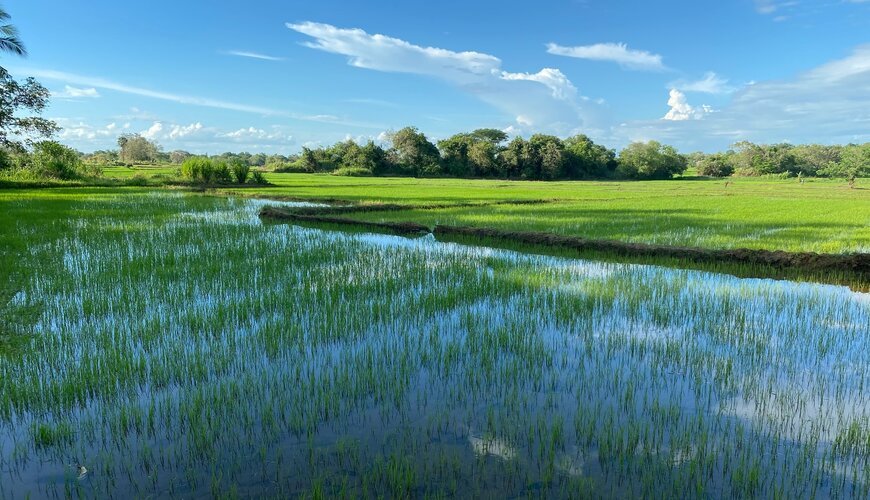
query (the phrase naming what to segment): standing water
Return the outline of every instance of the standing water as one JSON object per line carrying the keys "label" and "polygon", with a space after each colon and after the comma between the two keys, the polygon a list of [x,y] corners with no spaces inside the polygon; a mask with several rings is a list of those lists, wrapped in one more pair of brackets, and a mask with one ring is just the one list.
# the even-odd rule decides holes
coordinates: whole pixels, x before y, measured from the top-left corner
{"label": "standing water", "polygon": [[259,222],[259,201],[148,193],[82,196],[68,191],[3,202],[11,221],[0,234],[19,248],[23,279],[8,305],[10,336],[23,340],[0,354],[0,497],[379,496],[734,497],[866,497],[870,492],[870,297],[842,287],[735,277],[704,272],[540,256],[418,239],[334,232]]}

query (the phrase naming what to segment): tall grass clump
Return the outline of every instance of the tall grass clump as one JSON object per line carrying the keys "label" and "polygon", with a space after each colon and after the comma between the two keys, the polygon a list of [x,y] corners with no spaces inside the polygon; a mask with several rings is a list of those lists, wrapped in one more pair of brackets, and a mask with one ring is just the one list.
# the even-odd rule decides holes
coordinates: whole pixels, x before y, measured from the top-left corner
{"label": "tall grass clump", "polygon": [[228,184],[233,181],[233,177],[229,168],[225,162],[202,157],[193,157],[187,159],[182,163],[181,170],[181,174],[183,178],[197,183],[208,184]]}
{"label": "tall grass clump", "polygon": [[248,164],[239,160],[235,160],[231,163],[230,168],[232,176],[236,183],[240,184],[244,184],[248,179],[249,174],[251,169]]}

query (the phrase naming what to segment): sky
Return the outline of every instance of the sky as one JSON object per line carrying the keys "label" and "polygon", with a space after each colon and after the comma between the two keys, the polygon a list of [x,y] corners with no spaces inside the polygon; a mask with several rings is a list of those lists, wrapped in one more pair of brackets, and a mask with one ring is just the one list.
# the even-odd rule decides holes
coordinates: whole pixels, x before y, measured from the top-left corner
{"label": "sky", "polygon": [[723,150],[738,141],[832,144],[870,141],[870,0],[716,0],[672,1],[586,0],[397,2],[305,1],[252,0],[244,3],[215,0],[152,0],[145,2],[42,0],[6,0],[1,3],[19,29],[30,56],[0,55],[0,64],[17,77],[33,76],[52,91],[51,105],[42,114],[64,127],[57,139],[84,152],[114,147],[120,133],[139,133],[169,150],[182,149],[198,153],[241,151],[291,154],[306,146],[328,145],[340,140],[383,141],[389,132],[413,124],[433,140],[482,127],[499,128],[512,136],[545,133],[566,137],[580,132],[609,147],[618,149],[633,141],[658,140],[686,152]]}

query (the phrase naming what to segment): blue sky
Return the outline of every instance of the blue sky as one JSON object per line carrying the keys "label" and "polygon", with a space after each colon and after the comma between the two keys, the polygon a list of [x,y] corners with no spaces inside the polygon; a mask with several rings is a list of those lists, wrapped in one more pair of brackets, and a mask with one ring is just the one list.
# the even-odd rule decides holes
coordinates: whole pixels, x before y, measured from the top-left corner
{"label": "blue sky", "polygon": [[870,0],[743,0],[711,1],[545,0],[532,3],[446,1],[424,2],[167,1],[138,2],[34,0],[4,1],[31,54],[25,60],[3,55],[0,63],[18,77],[35,76],[55,94],[45,114],[64,127],[60,140],[83,151],[113,147],[118,133],[136,132],[158,141],[164,148],[213,153],[240,150],[291,153],[306,145],[382,138],[387,131],[414,124],[433,139],[481,127],[501,128],[516,136],[540,132],[566,136],[581,132],[614,149],[636,140],[658,139],[687,151],[721,149],[736,141],[841,143],[870,141]]}

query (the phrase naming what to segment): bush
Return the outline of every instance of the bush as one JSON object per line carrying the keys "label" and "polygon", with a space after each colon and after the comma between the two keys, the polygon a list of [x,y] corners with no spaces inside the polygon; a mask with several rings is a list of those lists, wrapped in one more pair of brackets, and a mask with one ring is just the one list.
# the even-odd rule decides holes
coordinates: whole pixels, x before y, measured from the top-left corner
{"label": "bush", "polygon": [[675,148],[652,141],[646,143],[638,142],[631,143],[619,153],[617,172],[622,177],[632,179],[671,179],[673,175],[683,173],[687,166],[687,160],[685,156],[678,153]]}
{"label": "bush", "polygon": [[83,164],[77,152],[73,149],[53,141],[42,141],[35,144],[33,152],[30,157],[27,167],[36,177],[63,180],[79,179],[85,172]]}
{"label": "bush", "polygon": [[183,178],[196,182],[206,184],[218,184],[231,183],[233,180],[233,176],[229,168],[225,162],[221,161],[217,161],[203,157],[193,157],[185,160],[181,166],[181,174]]}
{"label": "bush", "polygon": [[250,178],[248,182],[251,184],[262,185],[268,184],[268,182],[265,178],[262,172],[258,170],[254,170],[252,173]]}
{"label": "bush", "polygon": [[312,173],[315,171],[308,166],[304,165],[302,162],[296,161],[298,162],[274,163],[267,165],[267,168],[272,168],[273,171],[277,173]]}
{"label": "bush", "polygon": [[699,175],[715,177],[726,177],[732,175],[734,172],[734,167],[723,155],[715,154],[704,157],[695,164]]}
{"label": "bush", "polygon": [[239,160],[234,160],[231,165],[231,169],[232,175],[235,180],[237,184],[244,184],[247,180],[250,170],[250,166],[246,163]]}
{"label": "bush", "polygon": [[336,170],[331,173],[332,175],[343,176],[362,177],[369,176],[373,175],[371,170],[365,168],[359,167],[343,167]]}

